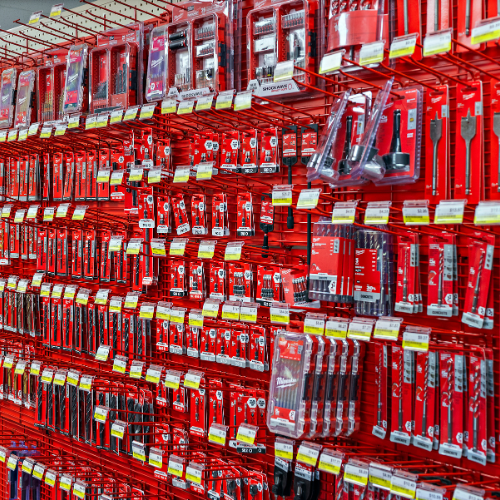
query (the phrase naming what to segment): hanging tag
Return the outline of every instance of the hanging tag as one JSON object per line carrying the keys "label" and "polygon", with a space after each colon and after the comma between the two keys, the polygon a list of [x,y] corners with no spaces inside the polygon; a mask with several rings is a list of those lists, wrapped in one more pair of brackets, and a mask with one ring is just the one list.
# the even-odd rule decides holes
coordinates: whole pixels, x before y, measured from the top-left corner
{"label": "hanging tag", "polygon": [[390,48],[389,59],[395,59],[401,57],[411,57],[414,53],[418,36],[417,32],[412,34],[406,35],[394,38],[391,44]]}
{"label": "hanging tag", "polygon": [[321,75],[335,72],[341,68],[343,55],[345,54],[345,50],[341,50],[336,52],[324,55],[321,61],[319,70],[319,74]]}
{"label": "hanging tag", "polygon": [[398,339],[400,328],[402,322],[402,318],[393,318],[386,317],[382,318],[379,318],[376,323],[373,338],[378,339],[390,340],[395,341]]}
{"label": "hanging tag", "polygon": [[134,107],[131,107],[127,109],[123,118],[123,121],[135,120],[136,117],[139,109],[138,105]]}
{"label": "hanging tag", "polygon": [[428,33],[425,37],[423,41],[423,56],[427,57],[448,52],[451,50],[452,40],[452,29],[447,29],[441,31]]}
{"label": "hanging tag", "polygon": [[234,90],[229,90],[231,91],[220,92],[217,97],[215,109],[218,110],[226,109],[230,109],[232,106],[233,99],[234,95]]}
{"label": "hanging tag", "polygon": [[359,58],[359,64],[362,66],[379,63],[383,61],[384,57],[384,53],[385,39],[380,41],[370,43],[366,43],[361,46]]}
{"label": "hanging tag", "polygon": [[178,107],[177,112],[178,115],[191,114],[193,111],[195,101],[193,100],[184,100],[179,103]]}
{"label": "hanging tag", "polygon": [[403,336],[403,349],[414,351],[427,352],[429,349],[429,345],[430,339],[428,334],[423,334],[404,331]]}
{"label": "hanging tag", "polygon": [[123,110],[121,109],[116,109],[112,111],[111,110],[110,119],[110,124],[114,124],[119,123],[122,121],[123,114]]}
{"label": "hanging tag", "polygon": [[299,193],[299,198],[297,204],[297,209],[314,209],[318,205],[321,189],[304,189]]}
{"label": "hanging tag", "polygon": [[249,109],[251,109],[252,101],[252,93],[250,92],[240,92],[238,93],[237,93],[234,99],[234,109],[235,111],[239,111]]}
{"label": "hanging tag", "polygon": [[178,166],[175,171],[173,182],[174,183],[187,183],[189,179],[190,170],[190,166]]}
{"label": "hanging tag", "polygon": [[161,114],[172,114],[177,112],[177,103],[175,99],[167,99],[161,102]]}

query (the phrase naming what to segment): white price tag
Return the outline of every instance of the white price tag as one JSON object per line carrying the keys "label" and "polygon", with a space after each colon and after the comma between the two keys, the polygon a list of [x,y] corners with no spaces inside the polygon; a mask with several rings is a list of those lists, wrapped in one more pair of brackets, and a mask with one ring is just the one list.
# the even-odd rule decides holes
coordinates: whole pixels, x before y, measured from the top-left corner
{"label": "white price tag", "polygon": [[252,445],[254,444],[256,435],[256,429],[249,427],[244,424],[238,428],[236,439],[237,440],[247,444]]}
{"label": "white price tag", "polygon": [[117,438],[118,439],[123,439],[125,432],[125,425],[122,424],[118,422],[114,422],[111,427],[111,435]]}
{"label": "white price tag", "polygon": [[434,224],[460,224],[463,222],[464,210],[464,204],[459,202],[458,203],[448,202],[442,203],[442,202],[437,205],[435,212],[434,220]]}
{"label": "white price tag", "polygon": [[376,323],[373,337],[377,339],[393,340],[394,341],[398,339],[401,323],[400,321],[394,321],[378,319]]}
{"label": "white price tag", "polygon": [[300,192],[299,197],[297,204],[297,209],[314,209],[318,205],[320,193],[319,189],[305,189]]}
{"label": "white price tag", "polygon": [[275,67],[274,73],[274,77],[273,81],[276,83],[289,80],[293,77],[295,61],[293,59],[288,61],[278,62]]}
{"label": "white price tag", "polygon": [[344,474],[344,481],[352,484],[356,484],[364,486],[368,484],[369,471],[368,468],[360,467],[356,465],[350,464],[346,464]]}
{"label": "white price tag", "polygon": [[355,219],[356,211],[355,207],[344,208],[340,208],[334,207],[332,214],[332,222],[336,224],[353,224]]}
{"label": "white price tag", "polygon": [[370,340],[371,335],[373,326],[372,324],[356,322],[357,321],[352,321],[349,326],[348,334],[348,338],[360,340]]}
{"label": "white price tag", "polygon": [[403,332],[403,349],[415,351],[426,352],[429,350],[429,345],[430,339],[428,334],[421,334],[410,332]]}
{"label": "white price tag", "polygon": [[430,222],[429,211],[427,206],[403,206],[403,220],[406,225],[410,225],[429,224]]}
{"label": "white price tag", "polygon": [[452,29],[443,32],[439,32],[429,33],[425,36],[423,43],[423,56],[426,57],[434,55],[448,52],[451,50],[452,40]]}
{"label": "white price tag", "polygon": [[389,59],[393,59],[401,57],[410,56],[414,54],[418,35],[416,34],[406,35],[394,38],[391,44],[390,48]]}
{"label": "white price tag", "polygon": [[319,453],[319,449],[310,447],[304,443],[299,446],[296,459],[299,461],[315,467],[318,459]]}
{"label": "white price tag", "polygon": [[224,446],[225,446],[226,442],[226,436],[227,432],[226,432],[225,428],[211,426],[209,432],[208,441],[211,442]]}
{"label": "white price tag", "polygon": [[290,312],[288,309],[280,308],[270,307],[270,319],[271,323],[285,324],[289,324],[290,322]]}
{"label": "white price tag", "polygon": [[383,40],[361,45],[359,60],[359,64],[362,66],[379,63],[383,61],[384,57],[384,51],[385,41]]}
{"label": "white price tag", "polygon": [[246,306],[245,307],[244,302],[241,306],[240,311],[240,321],[254,323],[258,322],[257,321],[257,317],[258,307]]}
{"label": "white price tag", "polygon": [[340,473],[342,464],[342,458],[333,456],[323,453],[322,453],[319,459],[318,468],[321,471],[337,475]]}
{"label": "white price tag", "polygon": [[283,190],[279,189],[272,190],[272,204],[275,206],[292,206],[292,191],[287,189]]}
{"label": "white price tag", "polygon": [[367,225],[383,225],[388,224],[390,211],[390,208],[386,207],[379,208],[375,207],[367,207],[365,211],[364,224]]}
{"label": "white price tag", "polygon": [[[483,20],[478,22],[475,28],[472,29],[471,36],[471,42],[474,46],[476,44],[485,43],[500,38],[500,19],[496,18],[493,20]],[[500,14],[498,11],[496,15]]]}
{"label": "white price tag", "polygon": [[344,51],[339,51],[324,55],[321,61],[319,70],[319,74],[326,74],[331,73],[340,69],[341,68]]}
{"label": "white price tag", "polygon": [[185,377],[184,380],[184,387],[192,389],[199,389],[201,380],[201,376],[198,375],[190,372],[188,372]]}
{"label": "white price tag", "polygon": [[324,335],[325,325],[325,321],[322,319],[318,319],[306,317],[304,321],[304,333],[309,334],[320,335]]}

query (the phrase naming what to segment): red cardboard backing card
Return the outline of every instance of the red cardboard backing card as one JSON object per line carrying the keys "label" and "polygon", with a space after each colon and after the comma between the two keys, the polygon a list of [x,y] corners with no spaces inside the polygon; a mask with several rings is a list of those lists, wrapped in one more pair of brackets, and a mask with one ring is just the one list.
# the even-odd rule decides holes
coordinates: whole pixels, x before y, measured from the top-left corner
{"label": "red cardboard backing card", "polygon": [[[470,82],[468,87],[462,86],[458,87],[456,93],[457,108],[456,113],[455,176],[455,184],[454,199],[467,199],[469,204],[477,204],[484,196],[484,187],[482,179],[484,178],[483,137],[483,94],[481,81]],[[467,152],[467,142],[465,138],[470,138],[470,150]]]}
{"label": "red cardboard backing card", "polygon": [[477,44],[473,45],[471,41],[472,29],[476,26],[477,22],[483,19],[483,0],[469,0],[465,2],[458,2],[457,7],[457,41],[467,46],[463,47],[457,44],[455,46],[456,53],[468,52],[469,48],[480,50],[482,49],[482,44]]}
{"label": "red cardboard backing card", "polygon": [[425,193],[426,197],[432,204],[437,203],[442,200],[450,198],[450,168],[449,159],[450,137],[449,108],[449,88],[446,84],[436,87],[436,92],[426,92],[425,131],[424,130],[425,143],[425,162],[426,166],[425,187]]}
{"label": "red cardboard backing card", "polygon": [[427,34],[453,27],[453,23],[452,8],[450,0],[429,0],[427,3],[427,22],[426,24]]}

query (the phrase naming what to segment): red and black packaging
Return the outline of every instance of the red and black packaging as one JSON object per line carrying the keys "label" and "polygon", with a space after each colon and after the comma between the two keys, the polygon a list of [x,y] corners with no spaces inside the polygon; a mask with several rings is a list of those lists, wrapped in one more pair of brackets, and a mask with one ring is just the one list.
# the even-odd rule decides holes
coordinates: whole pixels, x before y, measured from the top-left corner
{"label": "red and black packaging", "polygon": [[72,230],[72,235],[71,268],[71,277],[78,279],[83,277],[84,259],[83,260],[84,237],[84,230]]}
{"label": "red and black packaging", "polygon": [[75,153],[75,195],[74,197],[75,201],[82,201],[86,199],[87,193],[87,173],[86,160],[87,156],[85,150],[80,150]]}
{"label": "red and black packaging", "polygon": [[68,152],[64,154],[64,161],[65,165],[64,169],[65,173],[63,195],[63,200],[67,201],[71,201],[73,198],[74,187],[75,175],[75,156],[72,152]]}
{"label": "red and black packaging", "polygon": [[157,199],[157,208],[156,206],[158,222],[156,229],[158,235],[172,233],[171,216],[171,205],[169,196],[158,196]]}
{"label": "red and black packaging", "polygon": [[212,236],[221,237],[230,235],[229,226],[228,214],[227,201],[227,195],[224,193],[215,193],[212,198]]}
{"label": "red and black packaging", "polygon": [[245,131],[242,134],[240,168],[241,172],[247,174],[258,173],[258,159],[257,155],[258,147],[258,134],[256,129]]}
{"label": "red and black packaging", "polygon": [[230,262],[227,264],[228,278],[228,290],[229,300],[247,302],[251,301],[253,297],[253,273],[252,264],[237,262]]}
{"label": "red and black packaging", "polygon": [[203,194],[193,194],[191,201],[191,219],[192,235],[204,235],[208,234],[208,222],[206,216],[207,211],[206,196]]}
{"label": "red and black packaging", "polygon": [[68,276],[69,268],[69,259],[68,236],[68,229],[58,229],[56,232],[56,253],[57,257],[56,262],[56,275],[61,276]]}
{"label": "red and black packaging", "polygon": [[64,179],[64,154],[59,152],[55,152],[53,156],[53,164],[52,166],[53,174],[52,197],[53,201],[63,201]]}
{"label": "red and black packaging", "polygon": [[440,372],[440,425],[439,434],[440,440],[439,453],[448,456],[460,458],[463,452],[464,420],[463,404],[464,400],[464,393],[466,384],[465,371],[465,363],[464,356],[459,353],[441,352],[439,354]]}
{"label": "red and black packaging", "polygon": [[56,229],[49,228],[47,231],[47,246],[48,250],[47,254],[47,265],[46,270],[50,276],[55,276],[56,270],[57,250],[57,246],[56,242],[58,237],[56,237],[57,233]]}
{"label": "red and black packaging", "polygon": [[200,437],[205,437],[208,431],[207,412],[207,392],[204,386],[204,378],[202,378],[199,389],[189,389],[190,401],[190,428],[189,430],[190,434]]}
{"label": "red and black packaging", "polygon": [[189,262],[189,298],[193,300],[202,300],[206,298],[206,282],[204,262],[201,260],[197,260]]}
{"label": "red and black packaging", "polygon": [[180,259],[176,259],[171,261],[170,268],[169,295],[173,297],[184,297],[187,293],[187,285],[186,262]]}
{"label": "red and black packaging", "polygon": [[171,197],[174,221],[176,232],[179,236],[189,231],[190,229],[188,214],[184,200],[184,196],[181,194]]}
{"label": "red and black packaging", "polygon": [[111,237],[111,231],[107,230],[101,233],[101,239],[100,262],[100,280],[103,281],[108,282],[111,280],[112,262],[112,254],[109,250],[110,241]]}
{"label": "red and black packaging", "polygon": [[209,282],[209,298],[214,299],[218,299],[222,301],[226,300],[227,295],[226,286],[226,279],[225,262],[218,262],[210,261]]}
{"label": "red and black packaging", "polygon": [[456,119],[457,127],[455,153],[457,160],[455,164],[455,182],[454,199],[467,199],[469,204],[476,204],[484,198],[484,160],[483,95],[482,82],[478,80],[456,88]]}
{"label": "red and black packaging", "polygon": [[216,357],[217,347],[217,328],[203,327],[200,338],[200,359],[208,361],[215,361]]}
{"label": "red and black packaging", "polygon": [[237,235],[243,237],[255,236],[254,220],[253,217],[253,210],[252,193],[240,193],[237,198]]}
{"label": "red and black packaging", "polygon": [[469,271],[463,313],[461,321],[472,327],[479,328],[484,328],[485,317],[488,301],[489,292],[493,267],[493,259],[495,240],[495,236],[491,234],[476,233],[475,237],[482,237],[481,241],[474,238],[469,238]]}
{"label": "red and black packaging", "polygon": [[276,127],[261,130],[261,138],[259,146],[259,173],[274,173],[279,172],[280,168],[278,144],[278,129]]}
{"label": "red and black packaging", "polygon": [[257,277],[256,300],[257,302],[268,306],[273,303],[282,302],[282,298],[283,292],[281,276],[281,268],[277,266],[265,266],[259,265],[257,268]]}
{"label": "red and black packaging", "polygon": [[240,145],[239,135],[239,131],[231,131],[229,132],[224,132],[222,135],[220,150],[220,166],[222,174],[228,174],[227,170],[238,172],[240,171],[240,166],[238,162]]}
{"label": "red and black packaging", "polygon": [[83,271],[85,279],[90,280],[97,278],[97,238],[95,230],[84,230],[83,249],[83,262],[84,266]]}
{"label": "red and black packaging", "polygon": [[43,178],[42,187],[42,200],[49,201],[52,195],[53,197],[53,189],[50,188],[51,184],[51,171],[52,171],[50,159],[50,153],[43,153],[43,171],[42,180]]}
{"label": "red and black packaging", "polygon": [[418,447],[431,451],[433,447],[436,411],[436,399],[437,385],[439,373],[438,356],[436,352],[431,351],[429,352],[418,352],[416,355],[416,378],[415,409],[415,427],[413,439],[413,444]]}
{"label": "red and black packaging", "polygon": [[98,161],[98,154],[96,150],[89,150],[86,154],[86,200],[97,200],[97,189]]}
{"label": "red and black packaging", "polygon": [[391,430],[390,439],[392,442],[409,445],[411,440],[413,409],[414,400],[412,387],[414,370],[414,352],[404,349],[400,346],[392,345],[392,403]]}
{"label": "red and black packaging", "polygon": [[[425,148],[425,159],[426,165],[425,188],[426,198],[433,204],[450,198],[451,187],[449,154],[450,146],[449,88],[446,84],[437,87],[435,92],[427,92],[426,97],[426,113],[425,111],[426,133],[424,134]],[[493,156],[496,149],[498,150],[498,141],[492,142],[491,151]],[[437,3],[441,0],[435,0]]]}
{"label": "red and black packaging", "polygon": [[[108,149],[100,149],[98,152],[99,171],[110,169],[111,165],[111,151]],[[107,182],[97,182],[97,199],[100,200],[105,201],[109,200],[110,196],[110,190],[109,177]]]}
{"label": "red and black packaging", "polygon": [[281,269],[281,276],[284,301],[291,306],[303,303],[307,301],[307,284],[308,270],[307,266],[302,266],[298,265],[293,269]]}

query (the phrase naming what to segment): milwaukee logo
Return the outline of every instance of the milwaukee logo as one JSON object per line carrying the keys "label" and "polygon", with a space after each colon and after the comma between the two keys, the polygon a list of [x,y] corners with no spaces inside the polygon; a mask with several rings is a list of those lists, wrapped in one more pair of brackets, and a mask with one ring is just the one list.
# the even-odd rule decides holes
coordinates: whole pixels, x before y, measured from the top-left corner
{"label": "milwaukee logo", "polygon": [[159,65],[163,62],[163,57],[162,55],[159,59],[155,60],[152,62],[152,66],[153,68]]}
{"label": "milwaukee logo", "polygon": [[297,382],[297,379],[291,378],[293,379],[281,377],[277,377],[277,387],[280,388],[285,388],[294,386]]}
{"label": "milwaukee logo", "polygon": [[76,73],[77,74],[70,75],[68,78],[68,83],[72,83],[77,78],[78,74]]}

